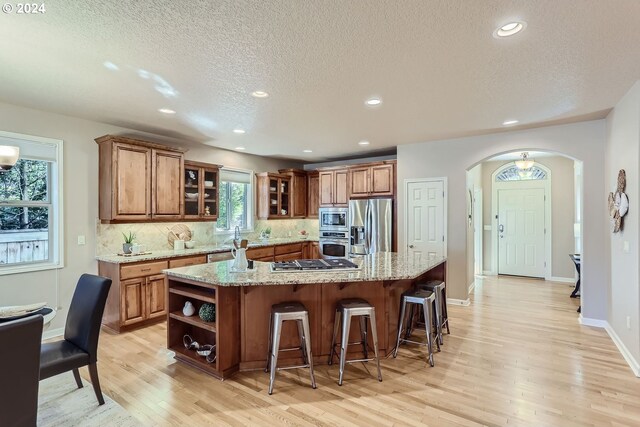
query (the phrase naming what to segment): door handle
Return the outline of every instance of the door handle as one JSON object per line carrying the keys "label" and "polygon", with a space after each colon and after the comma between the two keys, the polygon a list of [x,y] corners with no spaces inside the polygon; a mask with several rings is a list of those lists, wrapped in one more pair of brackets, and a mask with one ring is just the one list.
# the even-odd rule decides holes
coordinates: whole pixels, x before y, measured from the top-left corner
{"label": "door handle", "polygon": [[409,245],[409,248],[413,249],[414,247],[414,245]]}

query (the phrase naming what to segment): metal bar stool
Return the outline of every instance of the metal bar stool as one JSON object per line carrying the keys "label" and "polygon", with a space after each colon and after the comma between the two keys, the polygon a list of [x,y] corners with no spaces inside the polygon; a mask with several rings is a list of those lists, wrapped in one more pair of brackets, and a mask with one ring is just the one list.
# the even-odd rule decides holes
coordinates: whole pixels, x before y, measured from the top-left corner
{"label": "metal bar stool", "polygon": [[433,280],[426,283],[417,285],[417,288],[433,292],[435,293],[436,316],[439,345],[443,344],[443,329],[445,326],[448,334],[450,334],[447,311],[446,292],[446,285],[444,281],[437,280]]}
{"label": "metal bar stool", "polygon": [[[276,371],[281,370],[301,368],[309,368],[312,388],[316,389],[316,385],[313,367],[313,360],[310,339],[309,316],[308,311],[303,304],[296,302],[286,302],[273,305],[271,311],[269,331],[269,351],[265,372],[270,372],[270,380],[268,393],[272,395]],[[281,349],[279,347],[283,321],[296,320],[300,339],[300,347]],[[302,353],[304,365],[277,368],[277,362],[279,351],[298,351],[299,349]]]}
{"label": "metal bar stool", "polygon": [[[405,291],[401,296],[400,308],[397,339],[393,354],[394,359],[397,355],[399,345],[404,342],[422,345],[422,343],[414,341],[408,339],[411,333],[412,317],[413,306],[417,305],[423,309],[425,325],[425,329],[427,338],[428,360],[430,366],[434,367],[433,342],[433,313],[432,308],[435,304],[435,295],[432,291],[428,291],[420,289]],[[411,305],[411,311],[408,322],[405,327],[406,308],[407,304]],[[440,351],[438,340],[436,338],[436,344],[438,347],[438,351]],[[403,339],[402,336],[404,330],[407,334]]]}
{"label": "metal bar stool", "polygon": [[[378,342],[376,325],[375,308],[364,299],[354,298],[341,300],[337,303],[334,321],[334,329],[328,365],[333,364],[333,358],[336,353],[335,349],[338,331],[341,326],[341,329],[339,380],[338,384],[342,386],[345,367],[346,363],[366,362],[376,360],[378,380],[382,382],[382,379],[378,349]],[[348,342],[350,330],[351,320],[355,316],[359,316],[361,339],[359,342]],[[348,345],[362,345],[364,355],[364,359],[358,359],[346,360]],[[373,342],[374,358],[368,358],[368,344],[367,319],[369,320]]]}

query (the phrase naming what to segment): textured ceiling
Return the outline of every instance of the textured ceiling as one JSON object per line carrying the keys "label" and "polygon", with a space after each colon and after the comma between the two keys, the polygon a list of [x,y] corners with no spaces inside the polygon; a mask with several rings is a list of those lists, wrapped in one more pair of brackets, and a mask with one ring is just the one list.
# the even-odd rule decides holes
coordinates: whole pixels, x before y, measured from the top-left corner
{"label": "textured ceiling", "polygon": [[[251,1],[97,1],[58,0],[46,3],[47,12],[39,15],[0,14],[0,100],[7,102],[197,141],[229,149],[244,145],[249,153],[314,161],[387,149],[401,144],[496,131],[506,119],[520,119],[520,127],[538,126],[543,123],[602,117],[640,76],[640,0],[549,0],[495,1],[447,0]],[[528,22],[526,31],[500,41],[491,36],[495,28],[516,18]],[[374,94],[385,100],[380,108],[366,108],[363,101]],[[265,100],[249,96],[253,90],[266,90],[272,95]],[[156,112],[162,106],[178,112],[171,117]],[[104,67],[105,60],[117,65],[117,71]],[[356,143],[366,138],[372,145],[363,148]],[[234,127],[247,130],[243,136],[232,133]]]}

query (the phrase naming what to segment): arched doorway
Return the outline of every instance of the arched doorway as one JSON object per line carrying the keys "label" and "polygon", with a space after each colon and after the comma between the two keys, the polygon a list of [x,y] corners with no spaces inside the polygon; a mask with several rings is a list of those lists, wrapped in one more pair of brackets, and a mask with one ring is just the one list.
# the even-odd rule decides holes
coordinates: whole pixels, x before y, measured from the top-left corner
{"label": "arched doorway", "polygon": [[[477,256],[482,253],[482,271],[479,277],[503,274],[499,267],[500,252],[499,243],[499,190],[517,187],[522,188],[539,188],[546,199],[542,231],[547,233],[544,241],[543,262],[544,271],[541,275],[533,274],[515,274],[524,276],[539,277],[552,282],[566,282],[569,296],[576,279],[575,267],[568,255],[582,252],[582,212],[583,206],[582,161],[560,153],[548,151],[536,151],[535,165],[524,174],[515,167],[515,160],[524,152],[534,150],[511,150],[488,157],[467,168],[467,189],[469,225],[467,229],[467,255],[468,275],[476,280],[478,275]],[[484,199],[484,209],[478,207],[476,202],[479,195]],[[483,173],[478,174],[476,167],[485,165]],[[475,182],[469,176],[476,174]],[[558,209],[554,209],[554,202],[558,203]],[[554,168],[561,171],[556,175]],[[563,240],[560,245],[556,240]],[[478,215],[483,217],[479,222]],[[562,223],[557,219],[562,218]]]}

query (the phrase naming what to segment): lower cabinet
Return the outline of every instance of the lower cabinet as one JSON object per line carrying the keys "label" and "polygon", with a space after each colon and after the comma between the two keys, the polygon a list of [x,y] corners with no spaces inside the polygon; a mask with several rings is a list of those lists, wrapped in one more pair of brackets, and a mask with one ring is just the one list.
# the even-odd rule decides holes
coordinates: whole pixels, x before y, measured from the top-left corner
{"label": "lower cabinet", "polygon": [[166,313],[165,290],[164,275],[156,275],[152,276],[126,280],[120,282],[121,294],[121,324],[124,326],[133,324],[158,317],[163,317]]}
{"label": "lower cabinet", "polygon": [[120,285],[121,293],[121,325],[124,326],[140,322],[145,319],[145,306],[144,299],[146,298],[145,291],[146,278],[138,278],[121,281]]}
{"label": "lower cabinet", "polygon": [[111,278],[112,282],[104,313],[102,322],[104,326],[116,332],[120,332],[164,320],[167,314],[167,309],[165,275],[161,271],[171,267],[185,266],[206,263],[206,255],[183,257],[167,260],[119,264],[100,261],[98,265],[99,275]]}

